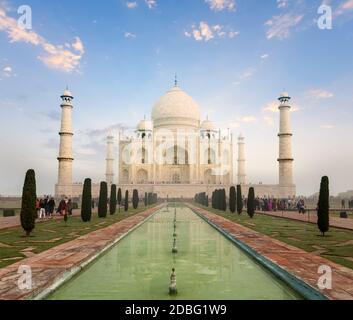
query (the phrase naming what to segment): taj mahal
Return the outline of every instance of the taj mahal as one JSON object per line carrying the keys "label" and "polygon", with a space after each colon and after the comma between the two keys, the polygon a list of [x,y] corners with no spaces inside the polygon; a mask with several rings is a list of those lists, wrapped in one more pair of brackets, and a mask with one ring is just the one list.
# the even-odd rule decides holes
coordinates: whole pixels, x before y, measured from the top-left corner
{"label": "taj mahal", "polygon": [[[105,181],[110,185],[115,183],[123,190],[130,190],[137,189],[142,196],[146,192],[158,193],[159,198],[175,198],[192,199],[196,193],[205,192],[210,195],[216,189],[223,187],[229,190],[229,186],[238,184],[243,186],[245,193],[250,186],[254,187],[257,196],[264,197],[288,198],[296,196],[296,189],[293,178],[292,134],[290,116],[291,107],[289,94],[285,92],[279,96],[280,126],[279,131],[278,184],[274,185],[264,184],[248,184],[246,170],[246,156],[245,139],[241,134],[237,137],[230,133],[224,134],[208,117],[202,121],[199,105],[175,81],[174,86],[155,103],[151,115],[151,120],[143,119],[137,126],[132,135],[127,135],[119,129],[118,133],[109,130],[107,137],[107,149]],[[72,122],[73,103],[74,97],[68,89],[61,97],[61,106],[62,114],[61,119],[58,182],[55,187],[55,196],[59,198],[64,196],[71,197],[80,197],[83,189],[82,183],[73,183],[73,159],[72,141],[74,137]],[[92,188],[92,197],[99,197],[99,183],[93,183]]]}

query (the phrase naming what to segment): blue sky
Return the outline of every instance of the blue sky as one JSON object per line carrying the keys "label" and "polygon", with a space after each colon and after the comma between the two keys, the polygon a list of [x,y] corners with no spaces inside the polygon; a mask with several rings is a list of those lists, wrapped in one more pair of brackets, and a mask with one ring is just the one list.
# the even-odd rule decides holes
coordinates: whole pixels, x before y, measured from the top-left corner
{"label": "blue sky", "polygon": [[[82,181],[87,175],[98,181],[104,178],[105,162],[104,135],[108,127],[120,124],[132,128],[145,114],[149,117],[153,104],[173,85],[174,73],[178,74],[180,86],[198,102],[204,118],[208,115],[222,128],[232,128],[235,134],[242,132],[247,138],[248,177],[251,182],[277,183],[278,113],[274,112],[276,98],[284,88],[290,92],[295,110],[292,114],[294,136],[295,178],[299,194],[311,194],[317,191],[321,176],[325,174],[330,175],[332,193],[353,189],[352,107],[353,103],[353,0],[315,0],[165,0],[45,1],[26,1],[32,10],[32,31],[18,30],[16,26],[20,1],[0,1],[0,178],[0,194],[20,194],[25,170],[31,167],[37,170],[38,193],[52,193],[57,177],[58,130],[60,121],[59,97],[68,84],[75,97],[74,122],[75,133],[74,146],[75,152],[74,181]],[[318,9],[321,4],[329,5],[333,13],[333,30],[322,30],[317,27]]]}

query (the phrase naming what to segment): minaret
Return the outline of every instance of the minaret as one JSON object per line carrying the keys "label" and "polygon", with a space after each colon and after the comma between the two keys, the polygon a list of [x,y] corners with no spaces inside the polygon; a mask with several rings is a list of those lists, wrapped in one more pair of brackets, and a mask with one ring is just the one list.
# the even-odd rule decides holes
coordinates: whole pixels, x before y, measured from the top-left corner
{"label": "minaret", "polygon": [[238,139],[238,184],[243,185],[247,184],[246,183],[246,168],[245,149],[245,139],[241,134]]}
{"label": "minaret", "polygon": [[66,89],[61,97],[62,102],[61,105],[62,112],[61,121],[61,129],[59,133],[60,137],[60,144],[59,157],[57,158],[59,162],[58,178],[58,182],[56,190],[56,196],[59,197],[63,196],[72,197],[72,162],[73,164],[72,143],[73,134],[72,125],[72,112],[73,108],[72,101],[74,99],[70,91]]}
{"label": "minaret", "polygon": [[106,168],[106,181],[109,186],[113,184],[114,182],[114,137],[111,131],[108,133],[107,140],[107,149]]}
{"label": "minaret", "polygon": [[291,98],[286,91],[277,99],[280,101],[279,111],[280,109],[280,131],[278,135],[279,137],[279,176],[280,198],[286,198],[295,195],[295,187],[293,183],[293,162],[294,160],[292,154],[292,137],[293,135],[291,130],[290,113],[291,108],[290,103]]}

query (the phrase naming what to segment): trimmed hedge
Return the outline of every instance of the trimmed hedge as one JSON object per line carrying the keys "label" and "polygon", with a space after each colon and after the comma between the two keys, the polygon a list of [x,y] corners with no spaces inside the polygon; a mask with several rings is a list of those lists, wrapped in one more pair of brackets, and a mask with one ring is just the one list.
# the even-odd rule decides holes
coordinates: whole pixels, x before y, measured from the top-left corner
{"label": "trimmed hedge", "polygon": [[13,209],[4,209],[3,212],[3,217],[12,217],[16,215],[15,210]]}

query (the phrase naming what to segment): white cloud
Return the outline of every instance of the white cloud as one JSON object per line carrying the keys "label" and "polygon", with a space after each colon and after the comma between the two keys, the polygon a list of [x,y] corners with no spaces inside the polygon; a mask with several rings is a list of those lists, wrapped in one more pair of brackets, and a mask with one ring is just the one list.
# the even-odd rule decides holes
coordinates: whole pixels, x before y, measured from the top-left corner
{"label": "white cloud", "polygon": [[124,35],[125,38],[136,38],[136,35],[130,32],[125,32]]}
{"label": "white cloud", "polygon": [[67,72],[71,72],[77,69],[79,66],[84,53],[84,47],[80,38],[76,37],[74,42],[72,44],[60,45],[54,45],[35,32],[26,30],[18,27],[17,20],[8,16],[4,10],[0,8],[0,31],[6,32],[11,43],[20,42],[24,42],[35,46],[39,46],[43,49],[44,53],[37,58],[50,68],[51,68]]}
{"label": "white cloud", "polygon": [[[272,102],[268,102],[262,109],[262,112],[265,113],[279,113],[279,102],[277,101],[270,101]],[[298,112],[300,109],[297,105],[293,104],[291,104],[291,112]]]}
{"label": "white cloud", "polygon": [[200,22],[200,32],[202,37],[206,42],[210,40],[215,37],[214,36],[213,33],[210,27],[207,23],[203,22]]}
{"label": "white cloud", "polygon": [[134,9],[138,7],[138,6],[137,2],[127,2],[126,4],[127,8],[132,9]]}
{"label": "white cloud", "polygon": [[288,0],[277,0],[277,7],[281,9],[282,8],[286,8],[288,5]]}
{"label": "white cloud", "polygon": [[335,12],[335,15],[342,15],[348,12],[353,11],[353,0],[347,0],[340,4],[340,5]]}
{"label": "white cloud", "polygon": [[273,17],[264,24],[269,28],[266,34],[268,40],[275,38],[282,40],[283,40],[289,37],[291,33],[291,29],[292,29],[298,25],[302,20],[304,16],[305,15],[297,15],[292,13],[289,13],[280,15]]}
{"label": "white cloud", "polygon": [[270,126],[274,126],[275,122],[275,119],[273,117],[265,116],[264,115],[263,119],[266,125]]}
{"label": "white cloud", "polygon": [[320,89],[311,89],[309,92],[310,97],[316,99],[328,99],[333,97],[334,95],[334,94],[326,90]]}
{"label": "white cloud", "polygon": [[7,66],[3,68],[3,73],[5,77],[11,77],[12,75],[12,68],[9,66]]}
{"label": "white cloud", "polygon": [[210,6],[211,10],[218,11],[228,10],[233,11],[236,9],[236,4],[235,0],[205,0],[206,3]]}
{"label": "white cloud", "polygon": [[239,117],[237,119],[238,122],[247,123],[253,123],[258,121],[258,120],[255,116],[249,115],[245,116]]}
{"label": "white cloud", "polygon": [[149,9],[153,9],[154,8],[158,5],[157,4],[156,0],[145,0],[145,2],[149,8]]}
{"label": "white cloud", "polygon": [[245,79],[250,78],[258,71],[255,68],[251,67],[247,69],[238,77],[241,79]]}
{"label": "white cloud", "polygon": [[194,25],[193,24],[192,29],[189,33],[189,31],[185,31],[184,34],[186,37],[192,37],[197,41],[203,41],[207,42],[217,37],[220,38],[232,38],[236,37],[239,33],[238,31],[228,30],[227,30],[221,25],[209,25],[207,22],[201,21],[198,27]]}
{"label": "white cloud", "polygon": [[261,59],[264,60],[268,58],[269,58],[269,54],[263,54],[262,56],[261,54]]}
{"label": "white cloud", "polygon": [[228,34],[229,38],[234,38],[240,34],[240,32],[238,31],[230,31]]}
{"label": "white cloud", "polygon": [[278,106],[279,108],[279,103],[275,101],[273,101],[268,103],[263,107],[262,111],[264,112],[268,112],[275,113],[279,112]]}

